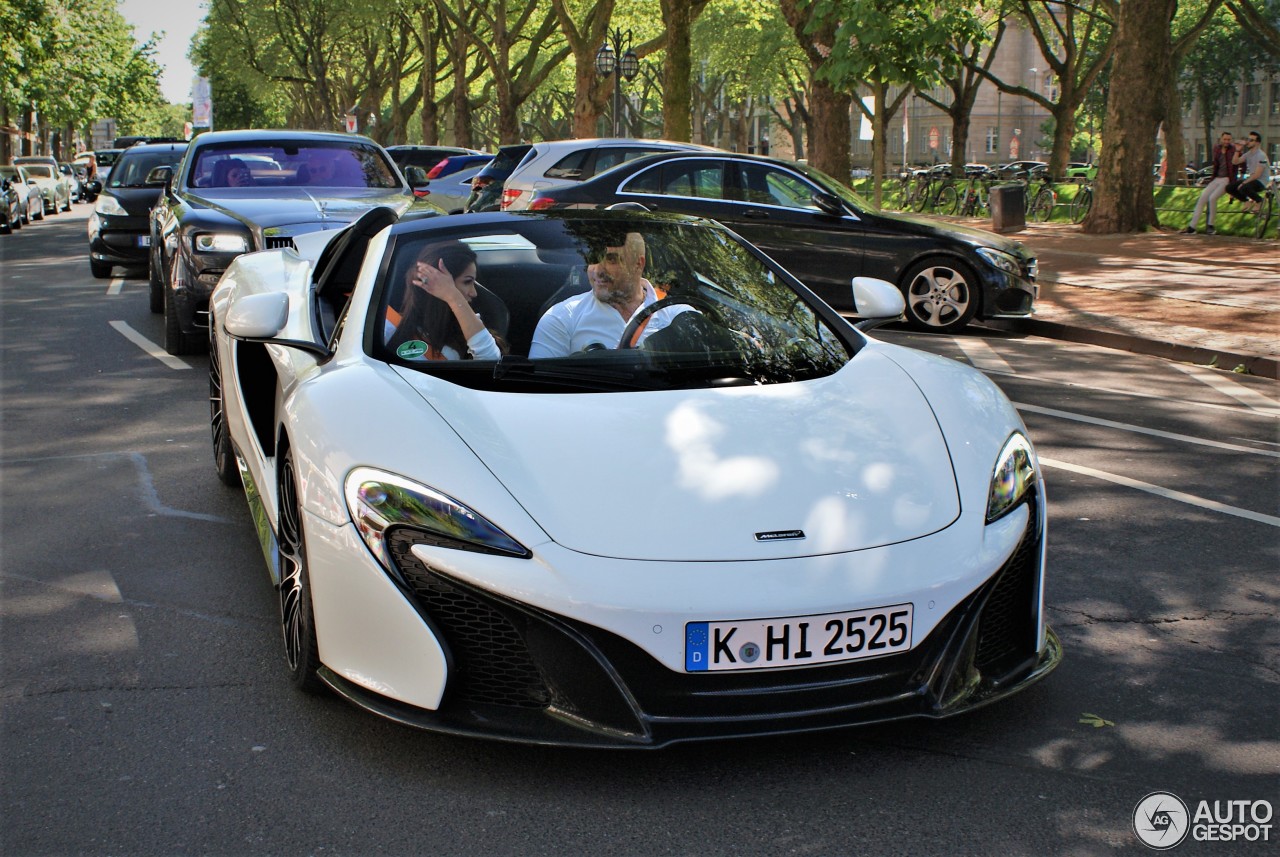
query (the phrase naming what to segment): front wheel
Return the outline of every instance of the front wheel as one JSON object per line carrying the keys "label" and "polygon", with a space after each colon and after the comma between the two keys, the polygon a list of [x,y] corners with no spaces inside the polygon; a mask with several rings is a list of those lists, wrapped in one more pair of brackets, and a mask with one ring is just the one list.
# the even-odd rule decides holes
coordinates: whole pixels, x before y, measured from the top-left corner
{"label": "front wheel", "polygon": [[1054,206],[1054,196],[1053,191],[1048,188],[1044,188],[1037,195],[1032,207],[1032,215],[1033,219],[1039,222],[1046,222],[1050,220]]}
{"label": "front wheel", "polygon": [[213,332],[215,328],[211,317],[209,344],[209,393],[211,437],[215,467],[218,478],[224,484],[231,487],[239,487],[243,484],[227,431],[221,367]]}
{"label": "front wheel", "polygon": [[958,203],[958,195],[954,186],[946,185],[941,188],[936,196],[934,209],[937,213],[950,214],[956,211]]}
{"label": "front wheel", "polygon": [[1087,216],[1091,208],[1093,196],[1093,191],[1089,188],[1085,188],[1080,191],[1072,211],[1072,221],[1077,224],[1081,223]]}
{"label": "front wheel", "polygon": [[903,279],[907,322],[913,329],[941,333],[954,333],[965,327],[978,311],[978,279],[970,268],[956,261],[939,259],[928,259],[913,265]]}
{"label": "front wheel", "polygon": [[113,267],[110,263],[98,261],[91,258],[89,262],[92,276],[96,279],[109,279]]}
{"label": "front wheel", "polygon": [[319,693],[325,688],[317,673],[320,663],[309,577],[301,503],[299,498],[292,450],[286,447],[279,477],[278,502],[278,555],[281,577],[278,593],[286,660],[294,687],[309,693]]}
{"label": "front wheel", "polygon": [[157,259],[158,253],[153,249],[148,255],[149,306],[150,311],[155,314],[160,314],[164,312],[164,293],[165,287],[160,273],[163,262]]}

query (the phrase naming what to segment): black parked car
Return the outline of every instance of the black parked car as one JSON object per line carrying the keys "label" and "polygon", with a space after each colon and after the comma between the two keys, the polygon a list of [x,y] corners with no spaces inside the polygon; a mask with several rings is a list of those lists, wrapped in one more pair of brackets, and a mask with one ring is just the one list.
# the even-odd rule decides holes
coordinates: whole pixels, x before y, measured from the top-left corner
{"label": "black parked car", "polygon": [[851,190],[813,167],[771,158],[728,153],[675,152],[634,159],[584,182],[540,191],[529,208],[596,207],[635,201],[651,210],[701,216],[723,222],[775,259],[837,309],[852,311],[849,283],[856,276],[878,277],[896,284],[905,292],[908,322],[916,329],[943,332],[960,330],[972,319],[1029,315],[1035,295],[1036,258],[1019,243],[991,233],[916,216],[879,212]]}
{"label": "black parked car", "polygon": [[[173,170],[187,149],[187,143],[138,144],[122,152],[111,172],[106,185],[98,196],[88,222],[89,264],[94,278],[109,278],[113,265],[130,266],[144,266],[148,264],[152,236],[149,215]],[[152,309],[158,313],[162,307],[156,305],[157,297],[162,302],[163,294],[152,291]]]}
{"label": "black parked car", "polygon": [[207,308],[209,296],[232,258],[245,252],[293,246],[293,236],[316,231],[340,228],[373,207],[388,206],[401,216],[412,207],[424,214],[442,213],[428,202],[417,201],[385,149],[367,137],[349,134],[302,131],[240,131],[211,132],[195,137],[152,213],[158,234],[153,237],[149,263],[154,290],[160,294],[159,305],[165,316],[165,349],[172,354],[196,353],[207,348]]}
{"label": "black parked car", "polygon": [[495,157],[478,172],[471,182],[472,191],[464,210],[470,212],[500,210],[504,183],[533,147],[532,144],[514,144],[500,147]]}

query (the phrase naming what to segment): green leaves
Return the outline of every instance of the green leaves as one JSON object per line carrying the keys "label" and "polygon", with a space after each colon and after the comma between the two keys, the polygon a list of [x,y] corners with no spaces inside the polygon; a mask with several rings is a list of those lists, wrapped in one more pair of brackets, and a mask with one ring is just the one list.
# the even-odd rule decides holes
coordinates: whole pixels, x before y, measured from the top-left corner
{"label": "green leaves", "polygon": [[1095,728],[1099,728],[1116,725],[1114,721],[1107,720],[1095,714],[1089,713],[1083,713],[1078,722],[1082,724],[1091,726]]}

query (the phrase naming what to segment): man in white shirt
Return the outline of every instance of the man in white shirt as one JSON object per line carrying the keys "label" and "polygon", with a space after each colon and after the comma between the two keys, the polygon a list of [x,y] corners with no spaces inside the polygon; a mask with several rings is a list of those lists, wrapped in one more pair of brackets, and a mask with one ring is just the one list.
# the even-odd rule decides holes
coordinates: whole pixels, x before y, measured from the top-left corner
{"label": "man in white shirt", "polygon": [[1246,213],[1255,213],[1260,209],[1261,193],[1265,186],[1265,178],[1269,171],[1268,161],[1262,148],[1261,135],[1256,131],[1251,131],[1246,137],[1244,149],[1233,159],[1233,163],[1243,166],[1244,176],[1234,188],[1228,186],[1228,192],[1243,203],[1242,210]]}
{"label": "man in white shirt", "polygon": [[[659,300],[660,296],[649,281],[643,277],[646,259],[645,239],[638,233],[628,232],[622,245],[606,247],[602,260],[588,269],[591,289],[550,307],[537,324],[529,353],[531,359],[562,357],[578,352],[599,348],[616,349],[628,323],[642,308]],[[689,305],[674,305],[659,310],[649,317],[631,345],[636,345],[653,333],[667,326],[675,316],[690,309]]]}

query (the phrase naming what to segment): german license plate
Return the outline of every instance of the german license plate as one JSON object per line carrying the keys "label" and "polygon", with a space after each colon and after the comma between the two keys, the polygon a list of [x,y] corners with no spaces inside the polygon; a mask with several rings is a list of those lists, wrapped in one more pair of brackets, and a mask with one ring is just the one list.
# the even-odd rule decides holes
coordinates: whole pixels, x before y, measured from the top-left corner
{"label": "german license plate", "polygon": [[141,235],[137,237],[137,246],[142,247],[149,247],[151,243],[151,239],[150,235]]}
{"label": "german license plate", "polygon": [[686,623],[686,671],[720,671],[788,667],[856,660],[905,651],[911,649],[913,604],[908,603],[846,612],[784,618],[715,622]]}

